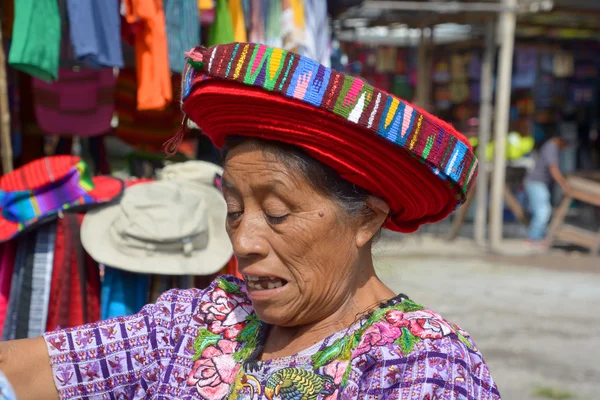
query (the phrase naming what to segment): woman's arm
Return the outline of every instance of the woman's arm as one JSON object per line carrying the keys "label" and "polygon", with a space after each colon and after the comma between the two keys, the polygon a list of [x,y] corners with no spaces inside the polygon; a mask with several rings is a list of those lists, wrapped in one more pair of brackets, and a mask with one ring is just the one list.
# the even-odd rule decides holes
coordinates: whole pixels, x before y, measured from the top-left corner
{"label": "woman's arm", "polygon": [[52,370],[46,344],[43,338],[37,338],[13,341],[0,342],[0,370],[4,372],[14,389],[19,400],[57,400],[59,397],[53,378]]}

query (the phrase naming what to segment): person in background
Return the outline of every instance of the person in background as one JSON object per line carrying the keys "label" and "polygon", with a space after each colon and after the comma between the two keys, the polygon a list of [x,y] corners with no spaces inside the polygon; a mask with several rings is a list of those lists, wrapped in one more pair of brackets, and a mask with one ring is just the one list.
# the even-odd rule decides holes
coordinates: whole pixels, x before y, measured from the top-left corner
{"label": "person in background", "polygon": [[549,246],[544,240],[546,234],[546,230],[552,214],[551,195],[549,186],[554,182],[560,185],[564,193],[569,191],[568,183],[559,168],[559,156],[560,150],[567,147],[567,142],[559,136],[553,135],[542,145],[537,155],[534,168],[527,174],[525,182],[525,186],[529,201],[529,205],[532,212],[532,216],[529,228],[528,238],[528,242],[533,245],[545,247]]}

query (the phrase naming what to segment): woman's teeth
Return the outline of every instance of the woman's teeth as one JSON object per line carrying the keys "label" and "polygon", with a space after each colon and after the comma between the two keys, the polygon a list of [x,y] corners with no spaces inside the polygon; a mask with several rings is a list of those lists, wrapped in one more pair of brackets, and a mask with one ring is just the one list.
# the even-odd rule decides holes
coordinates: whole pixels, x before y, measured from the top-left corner
{"label": "woman's teeth", "polygon": [[246,283],[248,287],[257,290],[262,290],[273,289],[281,287],[284,285],[284,281],[277,278],[272,277],[268,277],[246,276]]}

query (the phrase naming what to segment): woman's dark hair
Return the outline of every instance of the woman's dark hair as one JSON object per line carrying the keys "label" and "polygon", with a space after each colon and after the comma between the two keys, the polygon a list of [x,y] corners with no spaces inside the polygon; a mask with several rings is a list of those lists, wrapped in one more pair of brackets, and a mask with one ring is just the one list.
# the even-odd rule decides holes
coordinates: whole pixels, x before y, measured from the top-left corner
{"label": "woman's dark hair", "polygon": [[251,142],[259,149],[274,156],[276,160],[282,163],[289,168],[297,171],[312,185],[315,190],[336,202],[351,218],[358,218],[368,216],[373,213],[367,203],[367,198],[370,193],[366,190],[344,179],[332,168],[315,159],[302,150],[292,145],[279,142],[236,136],[227,138],[223,151],[223,162],[225,162],[230,151],[242,143]]}

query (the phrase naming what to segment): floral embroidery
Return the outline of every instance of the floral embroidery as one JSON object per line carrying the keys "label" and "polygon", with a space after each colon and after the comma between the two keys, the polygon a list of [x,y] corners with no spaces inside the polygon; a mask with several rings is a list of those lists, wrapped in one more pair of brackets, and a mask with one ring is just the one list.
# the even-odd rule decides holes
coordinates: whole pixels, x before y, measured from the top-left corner
{"label": "floral embroidery", "polygon": [[153,305],[146,306],[140,313],[78,328],[47,333],[45,337],[52,365],[55,382],[61,399],[98,400],[108,397],[140,399],[158,397],[170,400],[182,398],[212,400],[254,400],[264,398],[272,400],[309,399],[313,400],[399,398],[411,400],[436,397],[440,385],[427,383],[427,379],[448,383],[456,395],[488,400],[499,400],[500,396],[486,366],[467,333],[416,303],[406,299],[374,312],[346,330],[335,333],[317,345],[291,357],[261,362],[250,374],[243,367],[244,362],[256,348],[262,323],[254,313],[242,282],[232,277],[222,277],[213,282],[207,290],[176,290],[167,292]]}
{"label": "floral embroidery", "polygon": [[240,367],[233,359],[232,355],[238,343],[227,340],[221,340],[214,346],[210,346],[204,349],[200,358],[195,362],[187,382],[188,386],[196,386],[200,395],[205,399],[222,399],[229,393],[231,385]]}
{"label": "floral embroidery", "polygon": [[356,357],[369,352],[373,346],[382,346],[394,343],[395,340],[400,337],[402,333],[399,328],[385,322],[372,324],[372,326],[365,330],[359,345],[353,353],[353,356]]}

